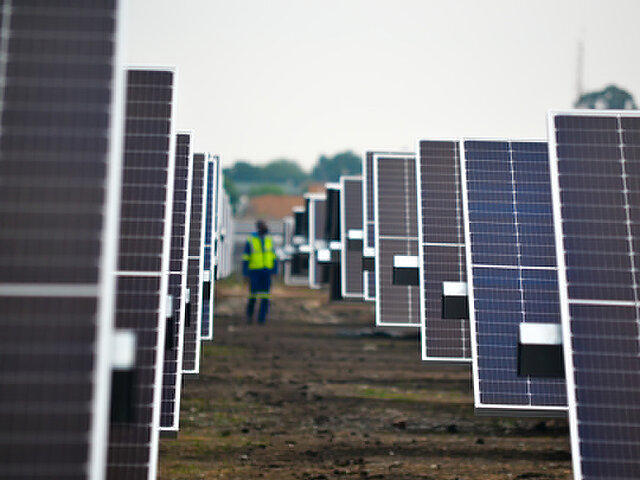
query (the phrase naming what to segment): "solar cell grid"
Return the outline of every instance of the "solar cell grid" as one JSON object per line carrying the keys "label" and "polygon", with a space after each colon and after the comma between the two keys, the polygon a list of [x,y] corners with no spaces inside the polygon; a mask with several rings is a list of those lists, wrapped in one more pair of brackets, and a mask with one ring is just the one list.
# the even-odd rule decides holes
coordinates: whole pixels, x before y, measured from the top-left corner
{"label": "solar cell grid", "polygon": [[213,306],[213,295],[215,280],[215,251],[216,219],[218,215],[218,204],[217,200],[218,192],[217,163],[217,158],[207,155],[206,168],[206,184],[204,228],[203,284],[201,335],[202,340],[212,340]]}
{"label": "solar cell grid", "polygon": [[[363,192],[363,257],[374,257],[374,224],[375,226],[373,195],[374,194],[373,181],[373,152],[367,151],[365,155],[365,164],[363,170],[363,182],[362,186]],[[366,301],[371,301],[375,300],[375,271],[363,271],[363,296]],[[371,261],[375,262],[375,259]]]}
{"label": "solar cell grid", "polygon": [[323,194],[306,194],[308,200],[309,238],[310,251],[309,258],[309,284],[311,288],[320,288],[324,281],[324,266],[318,263],[317,250],[325,247],[324,233],[326,217],[326,196]]}
{"label": "solar cell grid", "polygon": [[164,354],[163,382],[160,424],[161,430],[177,432],[179,424],[184,326],[185,315],[184,294],[186,287],[187,255],[188,234],[190,213],[190,199],[192,175],[192,134],[188,132],[179,132],[176,137],[174,186],[169,273],[169,293],[172,298],[173,311],[167,321],[166,338]]}
{"label": "solar cell grid", "polygon": [[[418,177],[420,256],[420,294],[422,359],[426,361],[457,362],[470,362],[471,356],[468,319],[463,315],[453,315],[458,318],[448,318],[443,309],[444,287],[445,282],[455,282],[462,285],[466,281],[464,229],[462,211],[462,196],[460,182],[460,157],[458,140],[420,140],[418,144],[419,157],[418,164]],[[464,297],[458,300],[464,302]]]}
{"label": "solar cell grid", "polygon": [[186,308],[187,314],[185,322],[183,346],[183,373],[195,374],[199,372],[201,333],[201,320],[202,310],[201,306],[202,290],[204,238],[204,203],[206,187],[206,177],[205,173],[206,163],[205,154],[196,152],[193,156],[192,188],[191,193],[191,213],[188,250],[187,283],[187,297],[190,303]]}
{"label": "solar cell grid", "polygon": [[555,239],[558,273],[574,478],[579,479],[626,479],[640,477],[640,418],[637,413],[640,402],[639,322],[638,241],[640,178],[640,115],[637,111],[584,111],[550,112],[548,122],[549,146],[555,222]]}
{"label": "solar cell grid", "polygon": [[362,247],[362,180],[360,176],[349,177],[343,176],[341,180],[340,213],[342,246],[341,253],[341,278],[342,296],[347,297],[362,298],[363,294]]}
{"label": "solar cell grid", "polygon": [[[174,171],[174,146],[172,128],[172,107],[164,111],[171,114],[149,117],[144,108],[142,113],[137,109],[138,105],[157,103],[171,106],[173,100],[174,72],[169,69],[143,70],[130,68],[127,72],[125,139],[122,181],[123,187],[121,203],[119,260],[116,286],[117,290],[115,323],[117,328],[133,330],[137,335],[132,418],[127,422],[112,421],[110,430],[107,479],[152,479],[156,476],[161,395],[163,354],[165,337],[172,203]],[[136,194],[138,190],[152,189],[165,193],[155,202],[144,201]],[[149,163],[141,167],[135,160],[138,152],[146,152]]]}
{"label": "solar cell grid", "polygon": [[467,255],[474,376],[475,407],[494,413],[511,413],[515,411],[531,414],[561,414],[567,409],[564,378],[542,378],[518,374],[518,348],[520,324],[560,324],[559,307],[547,143],[538,141],[485,140],[463,140],[462,145],[462,179],[465,221],[468,248]]}
{"label": "solar cell grid", "polygon": [[375,272],[376,276],[376,326],[405,326],[418,327],[420,322],[419,307],[419,291],[416,285],[394,284],[394,258],[400,256],[418,257],[416,165],[415,156],[406,154],[373,154],[375,236],[374,240],[376,256]]}
{"label": "solar cell grid", "polygon": [[[119,210],[118,181],[121,159],[121,107],[123,88],[118,59],[120,16],[117,2],[97,2],[71,7],[60,1],[37,3],[0,1],[0,169],[0,303],[3,331],[0,341],[0,388],[3,392],[0,407],[3,458],[0,464],[0,477],[9,480],[20,478],[51,478],[82,479],[103,474],[105,468],[114,288],[114,271],[117,245],[114,230]],[[72,24],[60,24],[59,17],[73,16]],[[87,63],[92,65],[92,80],[86,81]],[[85,22],[97,28],[86,32]]]}
{"label": "solar cell grid", "polygon": [[[374,154],[394,154],[404,155],[400,152],[386,152],[381,151],[366,151],[362,175],[362,203],[363,233],[363,259],[368,258],[363,262],[375,263],[375,220],[374,199],[373,172],[373,160]],[[363,273],[363,296],[366,301],[375,301],[375,270],[365,270]]]}

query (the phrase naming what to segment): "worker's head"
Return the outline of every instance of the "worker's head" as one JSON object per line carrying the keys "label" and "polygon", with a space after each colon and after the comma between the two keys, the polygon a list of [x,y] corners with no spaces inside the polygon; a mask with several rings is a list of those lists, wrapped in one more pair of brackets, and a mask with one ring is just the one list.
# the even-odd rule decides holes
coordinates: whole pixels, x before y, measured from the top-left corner
{"label": "worker's head", "polygon": [[259,235],[264,235],[268,233],[268,228],[266,222],[262,220],[258,220],[256,223],[256,229]]}

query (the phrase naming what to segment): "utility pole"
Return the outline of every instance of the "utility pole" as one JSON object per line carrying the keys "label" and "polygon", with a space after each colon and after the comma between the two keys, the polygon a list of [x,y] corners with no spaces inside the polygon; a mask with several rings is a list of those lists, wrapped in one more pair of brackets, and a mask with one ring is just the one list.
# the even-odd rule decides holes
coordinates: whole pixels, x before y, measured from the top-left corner
{"label": "utility pole", "polygon": [[583,77],[584,55],[584,42],[581,37],[578,44],[577,60],[576,71],[576,101],[580,99],[584,92]]}

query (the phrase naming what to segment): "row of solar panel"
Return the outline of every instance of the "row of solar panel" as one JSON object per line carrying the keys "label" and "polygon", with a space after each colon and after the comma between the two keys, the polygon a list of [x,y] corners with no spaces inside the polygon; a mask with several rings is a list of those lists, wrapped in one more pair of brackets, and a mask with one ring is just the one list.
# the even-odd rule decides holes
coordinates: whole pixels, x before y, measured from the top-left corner
{"label": "row of solar panel", "polygon": [[[475,406],[478,414],[535,415],[563,415],[569,410],[575,478],[637,478],[640,474],[640,427],[635,414],[640,396],[639,333],[640,309],[637,254],[640,187],[640,115],[636,112],[595,112],[574,111],[549,113],[549,142],[500,139],[419,140],[417,153],[366,152],[362,179],[343,177],[339,185],[328,184],[326,196],[309,194],[306,209],[295,211],[289,248],[292,253],[288,281],[318,286],[337,278],[317,273],[324,259],[330,259],[340,271],[341,295],[376,301],[376,325],[421,327],[423,361],[472,363]],[[318,224],[340,224],[340,257],[324,253],[333,238],[328,227],[318,236]],[[332,192],[337,190],[342,209],[330,219],[323,217],[330,209]]]}
{"label": "row of solar panel", "polygon": [[194,154],[192,132],[176,132],[173,120],[175,73],[172,69],[123,69],[119,62],[121,14],[115,0],[97,0],[83,4],[54,0],[45,2],[0,0],[0,225],[0,304],[3,308],[0,371],[3,460],[0,464],[1,479],[156,479],[159,429],[177,433],[182,375],[198,372],[201,338],[212,338],[213,279],[230,273],[231,240],[223,234],[232,230],[228,198],[223,192],[219,158],[206,154]]}

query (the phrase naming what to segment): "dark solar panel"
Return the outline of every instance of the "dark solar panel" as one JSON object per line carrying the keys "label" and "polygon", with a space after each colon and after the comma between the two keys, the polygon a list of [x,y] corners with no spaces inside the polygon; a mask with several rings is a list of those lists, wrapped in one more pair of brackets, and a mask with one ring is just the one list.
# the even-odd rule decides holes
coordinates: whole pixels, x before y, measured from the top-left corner
{"label": "dark solar panel", "polygon": [[[373,172],[373,158],[374,154],[394,154],[404,155],[400,152],[388,152],[366,151],[362,177],[362,202],[363,234],[363,296],[365,301],[375,301],[375,260],[375,222]],[[370,269],[365,271],[365,265]]]}
{"label": "dark solar panel", "polygon": [[213,293],[215,280],[214,276],[215,220],[217,216],[217,204],[216,200],[217,194],[217,159],[209,155],[206,162],[206,185],[204,227],[203,287],[201,331],[201,338],[204,340],[212,340],[213,309]]}
{"label": "dark solar panel", "polygon": [[341,236],[341,220],[340,205],[342,194],[341,183],[330,182],[325,184],[326,192],[326,214],[324,234],[325,247],[325,253],[328,257],[328,261],[324,265],[324,283],[328,283],[330,300],[335,301],[339,301],[343,299],[342,295],[341,278],[341,253],[342,249]]}
{"label": "dark solar panel", "polygon": [[192,173],[192,134],[187,132],[181,132],[176,135],[173,202],[169,272],[169,294],[172,299],[172,310],[168,316],[165,338],[162,398],[160,420],[161,430],[166,431],[177,432],[179,424],[180,398],[181,391],[183,343],[185,313],[184,294],[186,287],[187,255],[188,234],[190,211],[190,200]]}
{"label": "dark solar panel", "polygon": [[112,421],[110,428],[107,479],[143,479],[156,477],[163,354],[165,337],[168,278],[173,188],[167,186],[173,184],[172,105],[174,74],[171,70],[129,70],[127,72],[124,156],[123,161],[119,257],[116,287],[117,295],[115,323],[117,328],[133,330],[137,337],[133,392],[133,408],[131,417],[128,422]]}
{"label": "dark solar panel", "polygon": [[353,177],[342,176],[341,181],[340,211],[342,244],[341,255],[341,280],[342,294],[344,297],[363,298],[363,291],[362,248],[363,244],[362,194],[362,180],[361,176]]}
{"label": "dark solar panel", "polygon": [[640,477],[640,396],[639,295],[638,266],[640,211],[640,114],[636,112],[602,111],[551,112],[548,125],[558,270],[574,476],[578,479],[627,479]]}
{"label": "dark solar panel", "polygon": [[191,212],[188,249],[187,282],[187,298],[190,304],[186,307],[187,315],[185,321],[183,347],[183,373],[197,374],[199,370],[201,335],[201,318],[202,312],[201,303],[202,293],[204,230],[203,226],[204,214],[204,202],[206,187],[206,177],[205,173],[206,163],[205,154],[196,152],[193,156],[193,165],[191,199]]}
{"label": "dark solar panel", "polygon": [[117,1],[97,1],[70,6],[68,1],[53,0],[46,2],[0,0],[0,258],[0,306],[3,327],[0,342],[0,423],[2,456],[0,478],[8,480],[29,478],[82,480],[104,474],[109,404],[110,365],[116,253],[115,228],[119,212],[118,179],[121,162],[121,139],[123,78],[116,57],[117,28],[120,24]]}
{"label": "dark solar panel", "polygon": [[[374,194],[373,181],[373,152],[367,151],[365,157],[365,164],[363,170],[363,182],[362,186],[363,192],[363,207],[362,211],[363,219],[363,262],[368,262],[373,265],[375,261],[374,238],[374,227],[375,223],[373,195]],[[363,270],[363,296],[366,301],[371,301],[375,300],[375,269]]]}
{"label": "dark solar panel", "polygon": [[521,324],[536,327],[542,324],[560,326],[559,306],[547,144],[543,142],[522,142],[502,140],[464,140],[462,144],[464,210],[469,249],[467,253],[472,344],[474,359],[474,380],[476,408],[508,413],[515,411],[546,413],[566,410],[566,395],[560,355],[560,378],[539,378],[518,371],[519,340]]}
{"label": "dark solar panel", "polygon": [[376,256],[375,272],[376,276],[376,324],[380,326],[409,326],[416,327],[420,325],[419,299],[419,289],[417,285],[418,251],[416,160],[411,154],[375,154],[373,158],[375,237],[374,241]]}
{"label": "dark solar panel", "polygon": [[[445,303],[444,288],[449,282],[463,287],[466,279],[464,233],[460,179],[459,140],[422,140],[418,142],[419,155],[418,176],[419,191],[420,255],[421,259],[420,292],[422,359],[426,361],[469,362],[471,358],[468,317],[463,307],[460,314],[449,315],[442,307]],[[466,305],[466,295],[459,295],[457,301]]]}
{"label": "dark solar panel", "polygon": [[295,251],[293,252],[290,267],[290,274],[288,278],[288,284],[297,285],[308,285],[309,272],[308,274],[309,265],[308,242],[307,233],[308,228],[307,213],[307,202],[306,198],[304,206],[293,208],[294,218],[294,227],[292,241]]}

